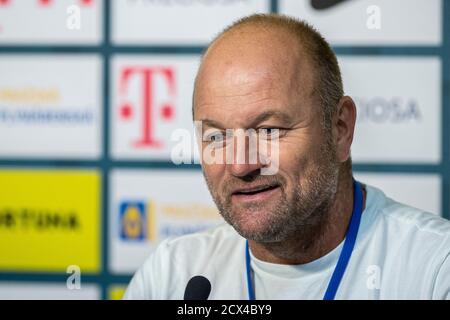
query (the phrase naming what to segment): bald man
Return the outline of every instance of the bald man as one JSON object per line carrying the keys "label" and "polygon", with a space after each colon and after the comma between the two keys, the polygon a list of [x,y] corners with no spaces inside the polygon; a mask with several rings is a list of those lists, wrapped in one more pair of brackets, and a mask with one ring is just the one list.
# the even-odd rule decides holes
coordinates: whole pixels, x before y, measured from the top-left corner
{"label": "bald man", "polygon": [[[378,189],[353,180],[350,153],[356,118],[356,108],[352,98],[344,95],[340,72],[336,57],[327,42],[312,28],[304,22],[277,15],[254,15],[239,20],[216,37],[206,50],[197,74],[193,98],[193,117],[200,126],[201,150],[208,149],[211,160],[201,162],[206,182],[217,206],[226,223],[210,230],[163,241],[134,276],[125,295],[126,299],[182,299],[186,296],[195,299],[450,299],[450,222],[432,214],[395,202]],[[258,146],[268,143],[270,152],[249,148],[250,142],[238,147],[237,140],[242,133],[246,142],[256,136]],[[263,156],[250,161],[252,153]],[[276,170],[263,171],[273,164]]]}

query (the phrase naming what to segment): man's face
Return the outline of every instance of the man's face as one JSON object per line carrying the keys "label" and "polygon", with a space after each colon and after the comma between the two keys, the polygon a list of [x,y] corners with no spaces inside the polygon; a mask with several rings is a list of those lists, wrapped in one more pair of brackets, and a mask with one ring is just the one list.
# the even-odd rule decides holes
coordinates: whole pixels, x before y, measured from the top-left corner
{"label": "man's face", "polygon": [[[301,50],[292,50],[293,40],[286,36],[266,34],[259,35],[251,32],[226,37],[214,45],[205,57],[198,76],[194,98],[194,120],[201,121],[203,133],[207,133],[202,142],[203,147],[213,144],[216,152],[226,154],[234,147],[234,163],[207,163],[203,161],[202,165],[207,184],[222,216],[245,238],[261,242],[282,241],[307,225],[315,224],[322,218],[317,212],[325,212],[336,194],[339,167],[331,137],[324,133],[321,124],[322,112],[313,93],[313,68]],[[245,163],[237,163],[237,136],[222,142],[212,141],[229,129],[249,129],[262,130],[270,137],[273,129],[278,129],[278,139],[266,140],[278,153],[277,173],[270,175],[262,175],[260,170],[268,165],[259,161],[250,164],[248,144],[245,149]]]}

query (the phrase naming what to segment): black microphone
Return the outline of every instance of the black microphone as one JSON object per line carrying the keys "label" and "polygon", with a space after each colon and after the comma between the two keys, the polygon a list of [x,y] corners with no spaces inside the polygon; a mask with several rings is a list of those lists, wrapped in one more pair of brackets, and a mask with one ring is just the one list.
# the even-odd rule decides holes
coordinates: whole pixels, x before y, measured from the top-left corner
{"label": "black microphone", "polygon": [[202,276],[193,276],[188,282],[185,291],[184,296],[184,300],[207,300],[211,291],[211,285],[210,281],[206,278]]}

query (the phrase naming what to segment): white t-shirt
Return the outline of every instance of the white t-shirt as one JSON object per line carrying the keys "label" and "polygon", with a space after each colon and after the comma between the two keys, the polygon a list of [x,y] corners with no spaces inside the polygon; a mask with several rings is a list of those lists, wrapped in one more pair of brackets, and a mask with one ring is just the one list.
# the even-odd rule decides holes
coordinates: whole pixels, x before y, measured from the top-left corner
{"label": "white t-shirt", "polygon": [[[336,299],[450,299],[450,222],[437,216],[396,202],[386,197],[382,191],[374,187],[366,186],[367,197],[355,246],[346,270],[336,294]],[[163,241],[134,276],[125,294],[125,299],[183,299],[187,282],[194,276],[201,275],[210,280],[212,289],[208,299],[248,299],[245,257],[245,240],[230,226],[225,224],[210,230]],[[254,273],[254,284],[256,299],[322,299],[337,262],[343,243],[324,256],[307,264],[297,265],[280,265],[260,261],[251,254],[251,266]]]}

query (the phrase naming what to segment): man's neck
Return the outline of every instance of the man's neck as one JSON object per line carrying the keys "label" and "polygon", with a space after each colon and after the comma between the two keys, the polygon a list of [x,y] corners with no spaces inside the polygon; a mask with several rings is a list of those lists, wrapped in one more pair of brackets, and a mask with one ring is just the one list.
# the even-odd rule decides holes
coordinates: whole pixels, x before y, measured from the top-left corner
{"label": "man's neck", "polygon": [[[323,212],[316,212],[312,214],[319,214],[323,217],[317,224],[302,230],[292,237],[284,241],[273,243],[259,243],[249,240],[249,246],[254,256],[260,260],[272,263],[281,264],[304,264],[315,260],[325,255],[334,249],[344,240],[352,214],[353,208],[353,184],[351,178],[339,183],[334,202]],[[365,206],[366,191],[363,189],[363,211]]]}

